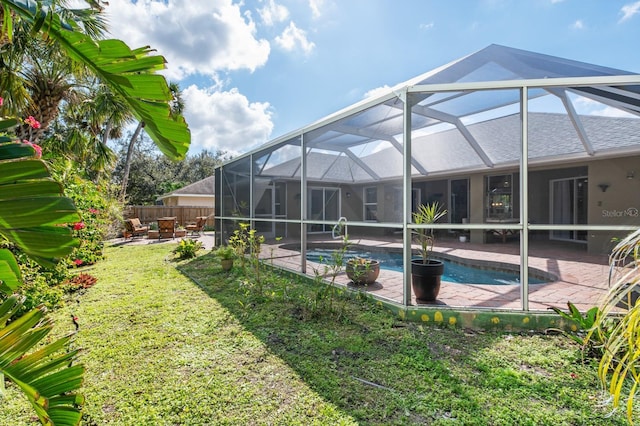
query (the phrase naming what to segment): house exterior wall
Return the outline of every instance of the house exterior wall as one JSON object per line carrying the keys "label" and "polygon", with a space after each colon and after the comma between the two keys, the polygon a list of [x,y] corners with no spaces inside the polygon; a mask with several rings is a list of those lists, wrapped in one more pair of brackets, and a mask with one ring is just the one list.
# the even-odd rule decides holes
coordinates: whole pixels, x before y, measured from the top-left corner
{"label": "house exterior wall", "polygon": [[[640,218],[639,214],[640,208],[640,156],[594,161],[589,165],[589,209],[588,213],[589,223],[595,225],[630,225],[640,227]],[[615,245],[611,242],[611,237],[621,237],[626,236],[628,232],[613,235],[603,232],[590,232],[589,237],[589,252],[607,252]],[[608,188],[603,192],[598,184],[609,184]],[[633,178],[626,178],[632,172]]]}
{"label": "house exterior wall", "polygon": [[184,196],[178,195],[180,196],[173,196],[165,198],[162,201],[164,205],[169,206],[190,206],[209,207],[213,208],[215,204],[215,196],[208,197],[204,197]]}
{"label": "house exterior wall", "polygon": [[[587,225],[625,225],[640,226],[640,156],[627,157],[534,167],[530,166],[528,179],[529,187],[529,222],[533,225],[551,225],[551,181],[573,178],[586,178],[588,182],[587,203]],[[450,209],[449,179],[468,179],[469,191],[469,223],[476,224],[486,223],[487,176],[498,175],[511,175],[512,185],[513,218],[520,218],[519,170],[514,168],[505,170],[437,178],[414,180],[412,187],[420,191],[419,203],[437,201],[443,204],[445,208]],[[309,187],[340,187],[341,216],[346,217],[349,222],[364,222],[364,188],[375,187],[377,191],[377,222],[402,223],[402,195],[400,182],[390,181],[352,185],[308,181]],[[567,242],[578,247],[582,244],[589,253],[608,253],[612,247],[611,238],[625,236],[626,232],[616,235],[605,231],[589,233],[585,241]],[[300,182],[290,180],[286,184],[286,213],[289,220],[300,220],[301,195]],[[363,234],[372,236],[390,234],[398,229],[354,227],[348,230],[353,237]],[[286,234],[289,238],[298,238],[300,234],[300,224],[283,224],[278,231],[278,235]],[[488,243],[488,230],[472,229],[469,233],[471,243]],[[550,231],[546,230],[530,231],[529,239],[533,241],[550,240]],[[604,193],[598,185],[602,183],[609,184]]]}
{"label": "house exterior wall", "polygon": [[[613,159],[571,163],[564,166],[556,165],[539,168],[531,167],[529,171],[529,223],[537,225],[551,225],[551,182],[555,180],[584,177],[588,178],[587,225],[627,225],[640,226],[640,156]],[[402,219],[402,198],[399,184],[386,182],[381,183],[360,185],[339,185],[341,189],[341,215],[347,217],[349,221],[363,221],[363,190],[367,187],[376,187],[378,203],[378,222],[400,223]],[[455,179],[467,178],[469,182],[469,222],[478,224],[486,222],[486,176],[504,174],[512,176],[513,218],[520,218],[520,207],[519,174],[517,169],[496,171],[491,173],[476,173],[464,176],[456,176]],[[439,200],[448,210],[450,196],[448,188],[448,178],[440,178],[432,180],[414,181],[412,187],[420,190],[420,204]],[[575,241],[568,244],[583,245],[589,253],[607,253],[612,247],[611,238],[625,236],[625,231],[620,235],[613,235],[609,232],[590,232],[586,241]],[[476,243],[487,243],[487,230],[470,230],[470,241]],[[550,240],[550,234],[548,229],[530,232],[530,240]],[[294,205],[290,197],[289,204],[289,218],[299,218],[299,199]],[[369,235],[379,235],[393,231],[380,228],[371,228],[363,231]],[[606,183],[610,186],[603,192],[597,184]],[[299,236],[298,228],[293,235]],[[627,178],[633,171],[633,178]]]}

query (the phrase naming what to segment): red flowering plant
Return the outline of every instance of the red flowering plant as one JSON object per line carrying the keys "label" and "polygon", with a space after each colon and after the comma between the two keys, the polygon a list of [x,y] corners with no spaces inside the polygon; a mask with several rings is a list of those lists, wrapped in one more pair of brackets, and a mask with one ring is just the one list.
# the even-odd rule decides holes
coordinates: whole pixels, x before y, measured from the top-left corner
{"label": "red flowering plant", "polygon": [[[19,140],[5,134],[6,135],[0,135],[0,144],[11,143],[15,143],[28,146],[33,149],[33,156],[36,158],[41,158],[42,154],[42,148],[38,145],[28,140],[19,141]],[[3,118],[0,122],[0,131],[5,131],[18,123],[18,120],[14,118]],[[33,116],[29,116],[27,119],[23,120],[25,124],[27,124],[34,129],[39,129],[42,125]],[[0,107],[4,104],[4,99],[0,96]]]}
{"label": "red flowering plant", "polygon": [[108,237],[109,227],[113,220],[110,212],[114,211],[121,212],[121,206],[112,206],[114,198],[109,196],[110,191],[109,186],[102,183],[98,184],[83,178],[77,173],[66,171],[65,195],[73,200],[81,215],[81,220],[68,225],[72,231],[73,235],[80,241],[80,245],[75,249],[67,259],[68,266],[73,268],[90,265],[95,263],[103,258],[104,242]]}

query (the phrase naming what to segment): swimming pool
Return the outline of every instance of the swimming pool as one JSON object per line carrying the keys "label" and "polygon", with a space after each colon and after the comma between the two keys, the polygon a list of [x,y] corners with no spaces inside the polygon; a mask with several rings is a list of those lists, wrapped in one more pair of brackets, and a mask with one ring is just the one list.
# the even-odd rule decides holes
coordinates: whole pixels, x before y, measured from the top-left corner
{"label": "swimming pool", "polygon": [[[466,265],[447,259],[439,259],[445,263],[445,270],[442,280],[450,283],[469,284],[510,285],[520,285],[520,280],[519,273],[501,270],[487,268],[475,267],[471,265]],[[346,259],[355,257],[368,258],[373,258],[380,261],[380,268],[399,272],[403,271],[403,264],[402,253],[398,252],[376,252],[375,254],[367,251],[348,250],[345,254]],[[307,252],[307,260],[320,263],[330,263],[332,260],[333,249],[323,248],[314,248]],[[543,280],[529,275],[529,284],[540,284],[548,282],[548,280]]]}

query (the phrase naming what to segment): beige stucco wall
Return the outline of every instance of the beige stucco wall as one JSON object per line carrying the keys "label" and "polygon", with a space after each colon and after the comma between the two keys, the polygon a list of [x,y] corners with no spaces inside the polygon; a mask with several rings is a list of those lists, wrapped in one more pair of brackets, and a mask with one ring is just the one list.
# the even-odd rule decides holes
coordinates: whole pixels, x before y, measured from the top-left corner
{"label": "beige stucco wall", "polygon": [[[470,201],[469,199],[470,223],[482,223],[484,216],[484,174],[476,174],[471,176],[470,175],[469,184],[470,189],[469,193]],[[485,230],[472,230],[470,232],[470,241],[473,243],[484,243]]]}
{"label": "beige stucco wall", "polygon": [[[591,161],[541,167],[530,167],[529,179],[529,219],[532,224],[550,224],[550,180],[587,176],[588,182],[588,225],[623,225],[640,226],[640,156],[623,158]],[[378,221],[383,222],[392,222],[401,221],[401,198],[396,192],[401,186],[399,182],[382,182],[365,186],[376,186],[378,190]],[[477,173],[464,176],[456,176],[457,179],[469,178],[469,198],[470,223],[483,223],[485,212],[485,178],[490,173]],[[363,221],[363,186],[352,185],[340,185],[342,214],[352,221]],[[446,204],[449,197],[446,184],[446,178],[441,177],[432,181],[414,182],[414,188],[421,188],[421,202],[428,202],[435,194]],[[586,248],[590,253],[608,253],[612,247],[611,238],[625,236],[627,232],[614,233],[601,231],[589,233]],[[287,213],[289,219],[300,219],[300,185],[291,181],[287,186]],[[520,206],[518,186],[519,171],[515,169],[491,171],[491,175],[513,173],[514,196],[514,217],[519,216]],[[486,231],[482,230],[471,230],[471,241],[480,243],[485,242]],[[531,233],[530,238],[544,240],[549,238],[549,231],[539,231]],[[300,228],[298,224],[288,227],[288,236],[296,238],[300,233]],[[598,185],[604,183],[610,185],[604,193]],[[368,230],[374,234],[383,233],[384,229]],[[632,179],[626,178],[632,171],[634,175]]]}
{"label": "beige stucco wall", "polygon": [[[596,161],[590,163],[589,172],[589,203],[588,220],[591,225],[630,225],[640,227],[640,217],[638,213],[640,209],[640,156]],[[608,252],[613,245],[610,240],[612,236],[622,237],[628,233],[624,231],[615,235],[604,232],[590,232],[589,237],[589,252]],[[605,192],[597,185],[604,184],[609,185]],[[635,175],[630,180],[626,176],[632,172]]]}
{"label": "beige stucco wall", "polygon": [[215,196],[207,197],[179,196],[172,196],[163,199],[162,201],[164,205],[171,206],[188,206],[209,207],[214,208],[215,202]]}

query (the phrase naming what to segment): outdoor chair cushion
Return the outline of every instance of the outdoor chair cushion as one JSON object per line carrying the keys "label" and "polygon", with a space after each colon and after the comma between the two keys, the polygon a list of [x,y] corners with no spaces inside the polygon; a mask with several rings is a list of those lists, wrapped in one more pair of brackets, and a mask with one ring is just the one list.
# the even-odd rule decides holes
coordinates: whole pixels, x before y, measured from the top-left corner
{"label": "outdoor chair cushion", "polygon": [[193,234],[196,232],[201,233],[205,225],[208,218],[207,216],[196,217],[196,221],[195,223],[191,223],[186,225],[185,229]]}
{"label": "outdoor chair cushion", "polygon": [[138,218],[133,218],[125,220],[125,226],[128,234],[132,237],[140,235],[145,235],[149,230],[149,226],[143,226]]}

